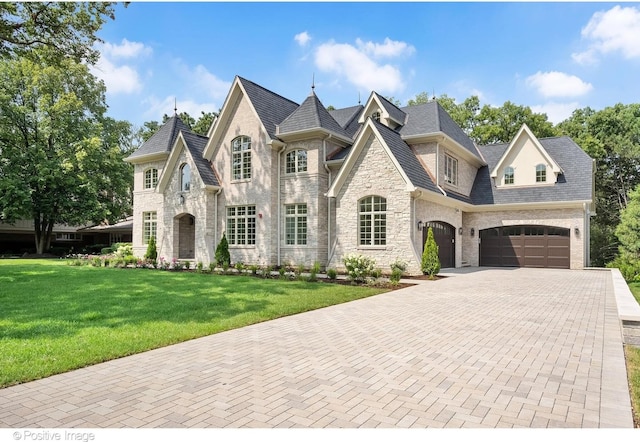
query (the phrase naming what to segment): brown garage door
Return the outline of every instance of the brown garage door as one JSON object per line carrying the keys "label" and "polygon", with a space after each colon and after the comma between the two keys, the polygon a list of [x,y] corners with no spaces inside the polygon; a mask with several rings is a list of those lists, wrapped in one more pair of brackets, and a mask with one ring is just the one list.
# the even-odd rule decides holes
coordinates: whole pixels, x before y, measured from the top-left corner
{"label": "brown garage door", "polygon": [[480,266],[515,267],[570,268],[570,229],[547,226],[507,226],[487,229],[480,231]]}

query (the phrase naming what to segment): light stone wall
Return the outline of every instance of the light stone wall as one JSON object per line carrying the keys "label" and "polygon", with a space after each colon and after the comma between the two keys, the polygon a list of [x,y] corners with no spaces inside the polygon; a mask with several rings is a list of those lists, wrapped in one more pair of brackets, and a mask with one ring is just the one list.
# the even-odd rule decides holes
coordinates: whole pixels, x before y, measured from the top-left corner
{"label": "light stone wall", "polygon": [[[344,270],[342,259],[345,255],[352,253],[360,254],[374,258],[377,266],[386,272],[390,272],[390,264],[399,259],[409,262],[409,272],[416,272],[416,256],[411,239],[411,196],[405,189],[406,184],[389,156],[377,139],[372,135],[361,151],[351,172],[345,181],[336,198],[336,227],[337,243],[329,266]],[[371,195],[386,197],[387,203],[386,246],[359,246],[358,200]]]}
{"label": "light stone wall", "polygon": [[420,160],[432,175],[434,178],[436,175],[437,147],[437,143],[433,142],[427,143],[421,143],[415,144],[411,146]]}
{"label": "light stone wall", "polygon": [[[566,209],[526,210],[464,213],[463,220],[463,259],[472,266],[479,266],[479,230],[495,227],[517,225],[541,225],[558,227],[570,229],[570,268],[575,269],[584,268],[584,211],[580,208]],[[472,238],[469,233],[472,227],[476,231]],[[579,228],[580,234],[576,236],[575,227]]]}
{"label": "light stone wall", "polygon": [[164,161],[154,161],[156,162],[143,163],[134,165],[134,181],[133,204],[133,221],[132,240],[134,256],[143,257],[147,249],[147,245],[143,243],[143,213],[153,211],[157,212],[157,217],[158,229],[161,229],[164,204],[162,194],[157,193],[155,189],[143,189],[144,183],[144,171],[152,167],[158,168],[158,177],[160,177],[164,167]]}

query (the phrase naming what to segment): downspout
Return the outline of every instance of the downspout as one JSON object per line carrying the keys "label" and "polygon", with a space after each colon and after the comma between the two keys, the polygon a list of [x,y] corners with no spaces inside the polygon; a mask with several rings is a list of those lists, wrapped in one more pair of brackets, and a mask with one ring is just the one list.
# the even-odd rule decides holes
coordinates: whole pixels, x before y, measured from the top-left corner
{"label": "downspout", "polygon": [[283,144],[282,148],[278,152],[278,183],[277,222],[278,223],[277,228],[277,262],[278,268],[281,264],[281,202],[281,196],[282,192],[281,185],[281,155],[285,150],[287,145]]}
{"label": "downspout", "polygon": [[[328,266],[332,255],[331,244],[331,212],[330,208],[331,204],[331,199],[332,198],[328,197],[327,205],[327,235],[328,233],[327,242],[327,268]],[[331,171],[326,162],[327,157],[326,152],[326,140],[330,138],[332,134],[328,134],[328,136],[323,139],[323,165],[325,170],[328,174],[328,187],[327,189],[331,187],[331,183],[332,175]]]}
{"label": "downspout", "polygon": [[583,203],[584,223],[583,221],[584,249],[584,267],[590,267],[591,263],[590,262],[590,207],[588,203]]}
{"label": "downspout", "polygon": [[223,191],[221,186],[216,193],[214,195],[214,242],[213,246],[214,254],[214,261],[215,259],[215,250],[218,243],[218,239],[217,235],[218,231],[217,229],[218,225],[218,198],[219,194]]}
{"label": "downspout", "polygon": [[415,258],[416,258],[419,268],[421,265],[421,254],[416,247],[415,240],[416,228],[417,224],[416,207],[416,200],[424,193],[420,190],[417,190],[417,195],[413,197],[412,223],[411,230],[410,228],[412,241],[411,242]]}
{"label": "downspout", "polygon": [[437,142],[436,145],[436,187],[441,191],[444,196],[448,196],[445,190],[440,186],[439,181],[440,177],[439,166],[440,151],[439,146],[439,142]]}

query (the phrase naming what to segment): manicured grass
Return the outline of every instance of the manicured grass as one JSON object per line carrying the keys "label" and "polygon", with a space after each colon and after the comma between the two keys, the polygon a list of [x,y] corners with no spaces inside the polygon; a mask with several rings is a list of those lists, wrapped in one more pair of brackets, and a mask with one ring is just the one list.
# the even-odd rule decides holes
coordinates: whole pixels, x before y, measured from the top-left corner
{"label": "manicured grass", "polygon": [[[625,348],[629,385],[636,427],[640,427],[640,348],[638,348],[627,345]],[[640,283],[638,282],[628,284],[632,293],[637,301],[640,303]]]}
{"label": "manicured grass", "polygon": [[296,281],[267,280],[249,276],[227,276],[142,269],[119,269],[70,266],[63,260],[0,260],[0,387],[28,381],[92,364],[247,325],[378,294],[387,290],[379,288]]}

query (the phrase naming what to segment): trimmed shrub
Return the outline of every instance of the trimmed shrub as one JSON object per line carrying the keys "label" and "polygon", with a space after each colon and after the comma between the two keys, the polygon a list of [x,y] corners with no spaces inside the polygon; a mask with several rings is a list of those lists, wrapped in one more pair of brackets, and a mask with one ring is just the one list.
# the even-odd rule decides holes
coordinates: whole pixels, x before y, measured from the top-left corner
{"label": "trimmed shrub", "polygon": [[425,242],[424,250],[422,256],[421,269],[424,275],[428,275],[430,279],[433,279],[440,271],[439,250],[438,246],[435,241],[432,228],[429,227],[426,241]]}
{"label": "trimmed shrub", "polygon": [[146,252],[144,256],[145,259],[155,262],[157,258],[157,248],[155,238],[154,236],[150,236]]}
{"label": "trimmed shrub", "polygon": [[336,269],[332,268],[328,268],[330,269],[327,269],[327,277],[331,280],[335,280],[337,277],[337,273]]}
{"label": "trimmed shrub", "polygon": [[391,264],[391,270],[390,281],[393,285],[397,285],[402,276],[407,268],[407,263],[401,260],[397,260]]}
{"label": "trimmed shrub", "polygon": [[375,268],[375,260],[365,256],[357,254],[348,254],[342,258],[350,281],[364,283],[367,277],[371,276]]}
{"label": "trimmed shrub", "polygon": [[640,282],[640,260],[627,256],[618,256],[615,260],[608,263],[606,265],[607,268],[618,268],[626,282]]}
{"label": "trimmed shrub", "polygon": [[222,237],[216,249],[215,254],[215,259],[218,266],[222,266],[226,265],[228,268],[230,265],[230,256],[228,244],[225,233],[224,232]]}

